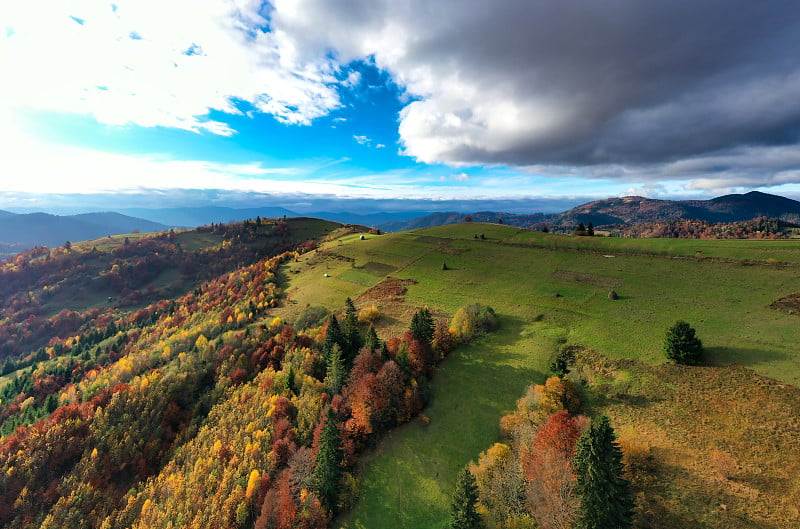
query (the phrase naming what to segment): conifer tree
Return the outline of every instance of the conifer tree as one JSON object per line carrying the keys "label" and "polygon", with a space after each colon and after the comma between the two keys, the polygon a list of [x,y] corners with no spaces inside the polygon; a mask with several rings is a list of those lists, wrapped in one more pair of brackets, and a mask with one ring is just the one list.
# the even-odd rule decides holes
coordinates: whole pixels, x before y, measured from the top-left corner
{"label": "conifer tree", "polygon": [[702,361],[703,351],[702,341],[696,335],[696,331],[686,321],[677,321],[673,326],[668,329],[663,346],[666,357],[674,361],[679,364],[690,365],[696,365]]}
{"label": "conifer tree", "polygon": [[634,502],[630,484],[623,476],[622,452],[616,442],[616,436],[607,416],[603,415],[593,420],[588,428],[578,440],[573,464],[577,477],[575,490],[580,502],[578,524],[577,529],[626,529],[631,527]]}
{"label": "conifer tree", "polygon": [[338,321],[335,315],[331,315],[328,322],[325,339],[323,345],[323,353],[327,361],[330,356],[334,345],[338,344],[343,351],[345,342],[344,335]]}
{"label": "conifer tree", "polygon": [[363,345],[363,340],[359,331],[357,313],[354,305],[351,299],[347,298],[345,303],[346,307],[343,329],[344,340],[343,351],[346,365],[351,366],[360,349]]}
{"label": "conifer tree", "polygon": [[426,344],[430,345],[432,341],[435,328],[433,319],[427,307],[424,307],[416,312],[412,318],[410,329],[412,333],[417,339]]}
{"label": "conifer tree", "polygon": [[316,457],[316,464],[314,472],[314,481],[317,493],[322,504],[329,512],[333,511],[337,504],[338,492],[342,470],[343,453],[341,440],[333,409],[329,408],[321,433],[319,441],[319,450]]}
{"label": "conifer tree", "polygon": [[373,325],[371,325],[367,333],[366,337],[364,341],[364,346],[367,350],[372,351],[379,351],[381,348],[381,342],[377,334]]}
{"label": "conifer tree", "polygon": [[328,360],[328,364],[324,383],[326,388],[331,396],[339,394],[344,384],[347,374],[342,356],[341,348],[338,344],[334,344],[332,352]]}
{"label": "conifer tree", "polygon": [[476,509],[478,498],[478,489],[475,477],[466,466],[459,475],[451,503],[451,511],[452,521],[449,528],[456,529],[477,529],[481,527],[481,521]]}

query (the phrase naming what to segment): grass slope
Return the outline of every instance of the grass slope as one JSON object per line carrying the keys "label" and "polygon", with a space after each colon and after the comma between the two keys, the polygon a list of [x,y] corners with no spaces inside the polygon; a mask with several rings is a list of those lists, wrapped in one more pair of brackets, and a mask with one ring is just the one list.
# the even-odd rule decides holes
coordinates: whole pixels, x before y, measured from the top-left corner
{"label": "grass slope", "polygon": [[[404,297],[407,310],[427,304],[435,314],[452,315],[459,307],[475,302],[492,305],[503,320],[501,332],[454,352],[434,379],[434,401],[426,412],[432,421],[427,428],[417,421],[392,433],[368,456],[363,471],[363,495],[357,507],[338,522],[341,527],[392,527],[440,528],[447,519],[450,494],[458,470],[495,440],[499,416],[511,410],[527,385],[541,381],[550,360],[560,343],[587,344],[610,358],[636,358],[648,364],[662,364],[661,342],[666,328],[678,318],[692,322],[707,347],[711,362],[741,364],[763,375],[796,385],[800,384],[800,371],[791,338],[795,333],[797,318],[768,308],[769,302],[798,289],[800,250],[793,241],[733,241],[643,240],[564,237],[536,233],[498,225],[462,224],[382,236],[351,236],[335,241],[288,269],[290,303],[280,314],[290,319],[308,304],[339,308],[345,296],[354,297],[388,276],[415,280]],[[408,320],[385,318],[382,335],[398,335]],[[607,295],[613,287],[621,299],[610,302]],[[397,313],[396,309],[377,302],[382,311]]]}

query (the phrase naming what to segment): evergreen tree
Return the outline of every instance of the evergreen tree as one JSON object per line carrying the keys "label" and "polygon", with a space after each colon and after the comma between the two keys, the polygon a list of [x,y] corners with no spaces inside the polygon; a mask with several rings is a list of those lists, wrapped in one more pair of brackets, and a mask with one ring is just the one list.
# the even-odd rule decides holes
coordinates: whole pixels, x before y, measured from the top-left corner
{"label": "evergreen tree", "polygon": [[344,341],[343,350],[346,365],[351,366],[359,351],[363,345],[363,340],[360,334],[358,324],[357,312],[351,298],[346,298],[346,309],[343,328]]}
{"label": "evergreen tree", "polygon": [[435,327],[433,319],[427,307],[424,307],[416,312],[413,316],[410,327],[411,332],[417,339],[426,344],[430,345],[433,339]]}
{"label": "evergreen tree", "polygon": [[466,466],[459,475],[451,503],[451,511],[452,521],[450,525],[451,529],[476,529],[481,527],[481,521],[476,509],[478,498],[478,489],[475,477]]}
{"label": "evergreen tree", "polygon": [[678,321],[668,330],[663,347],[666,357],[680,364],[695,365],[701,362],[703,354],[703,348],[701,340],[696,337],[694,328],[684,321]]}
{"label": "evergreen tree", "polygon": [[586,229],[586,235],[589,236],[594,236],[594,227],[592,222],[590,221]]}
{"label": "evergreen tree", "polygon": [[323,506],[331,513],[336,507],[342,469],[343,453],[341,440],[333,409],[329,408],[321,433],[319,441],[319,450],[316,457],[316,464],[314,472],[314,482],[318,496]]}
{"label": "evergreen tree", "polygon": [[577,442],[573,464],[577,477],[575,490],[580,502],[578,524],[577,529],[625,529],[631,527],[634,502],[629,482],[623,478],[622,452],[616,442],[615,434],[607,416],[603,415],[593,420],[590,425]]}
{"label": "evergreen tree", "polygon": [[366,337],[364,341],[364,346],[367,350],[372,351],[379,351],[382,344],[377,334],[373,325],[371,325],[367,333]]}
{"label": "evergreen tree", "polygon": [[342,356],[341,348],[338,344],[334,344],[332,353],[328,359],[328,364],[324,383],[326,388],[331,396],[340,393],[346,379],[347,373]]}
{"label": "evergreen tree", "polygon": [[344,335],[339,324],[338,320],[335,315],[331,315],[328,322],[325,339],[323,343],[323,353],[327,361],[330,356],[334,345],[338,344],[340,348],[344,351],[344,343],[345,345]]}

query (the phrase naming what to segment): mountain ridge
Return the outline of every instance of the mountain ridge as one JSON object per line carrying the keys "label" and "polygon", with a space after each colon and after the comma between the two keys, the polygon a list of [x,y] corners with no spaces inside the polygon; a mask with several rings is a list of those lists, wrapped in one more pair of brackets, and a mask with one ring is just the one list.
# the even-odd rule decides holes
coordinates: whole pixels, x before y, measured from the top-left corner
{"label": "mountain ridge", "polygon": [[39,212],[40,213],[14,214],[7,216],[0,216],[0,242],[21,247],[47,246],[52,247],[63,245],[68,241],[79,241],[93,239],[105,236],[136,231],[147,232],[156,232],[169,229],[171,226],[125,215],[115,212],[90,213],[67,216],[62,216]]}
{"label": "mountain ridge", "polygon": [[615,197],[588,202],[561,213],[551,214],[536,213],[532,214],[516,214],[497,212],[460,213],[456,212],[436,213],[404,222],[383,223],[377,226],[385,231],[398,231],[470,221],[478,222],[500,222],[519,227],[555,229],[559,231],[571,230],[580,223],[592,223],[596,227],[626,227],[643,223],[682,220],[696,220],[716,223],[746,221],[761,217],[768,217],[793,222],[800,220],[800,202],[784,197],[756,191],[743,194],[729,194],[707,200],[677,200],[655,199],[638,196]]}

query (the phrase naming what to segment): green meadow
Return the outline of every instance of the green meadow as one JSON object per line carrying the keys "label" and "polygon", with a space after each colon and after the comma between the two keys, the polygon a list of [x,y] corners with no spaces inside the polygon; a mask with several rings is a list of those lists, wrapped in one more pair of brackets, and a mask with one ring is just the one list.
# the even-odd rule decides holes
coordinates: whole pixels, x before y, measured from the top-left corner
{"label": "green meadow", "polygon": [[[362,495],[354,509],[336,521],[335,527],[358,528],[390,527],[441,528],[448,520],[450,495],[458,470],[498,439],[498,419],[511,410],[528,385],[544,381],[549,363],[561,344],[583,344],[611,358],[635,358],[649,364],[664,363],[661,345],[666,328],[680,318],[692,323],[704,343],[710,364],[740,364],[760,374],[800,386],[800,371],[795,344],[797,317],[768,308],[770,302],[800,289],[800,245],[797,241],[638,239],[593,238],[550,235],[500,225],[462,224],[387,235],[350,235],[331,242],[286,267],[288,304],[278,314],[289,320],[307,305],[322,305],[337,311],[347,296],[354,298],[388,276],[417,281],[409,286],[403,303],[410,308],[428,305],[434,314],[449,318],[460,307],[476,302],[492,306],[501,318],[501,330],[458,349],[443,362],[433,381],[433,399],[425,412],[431,423],[416,420],[390,433],[366,454],[359,469]],[[388,320],[377,330],[385,337],[399,334],[407,322]],[[384,312],[391,307],[377,299],[376,304]],[[619,295],[617,301],[607,298],[612,289]]]}

